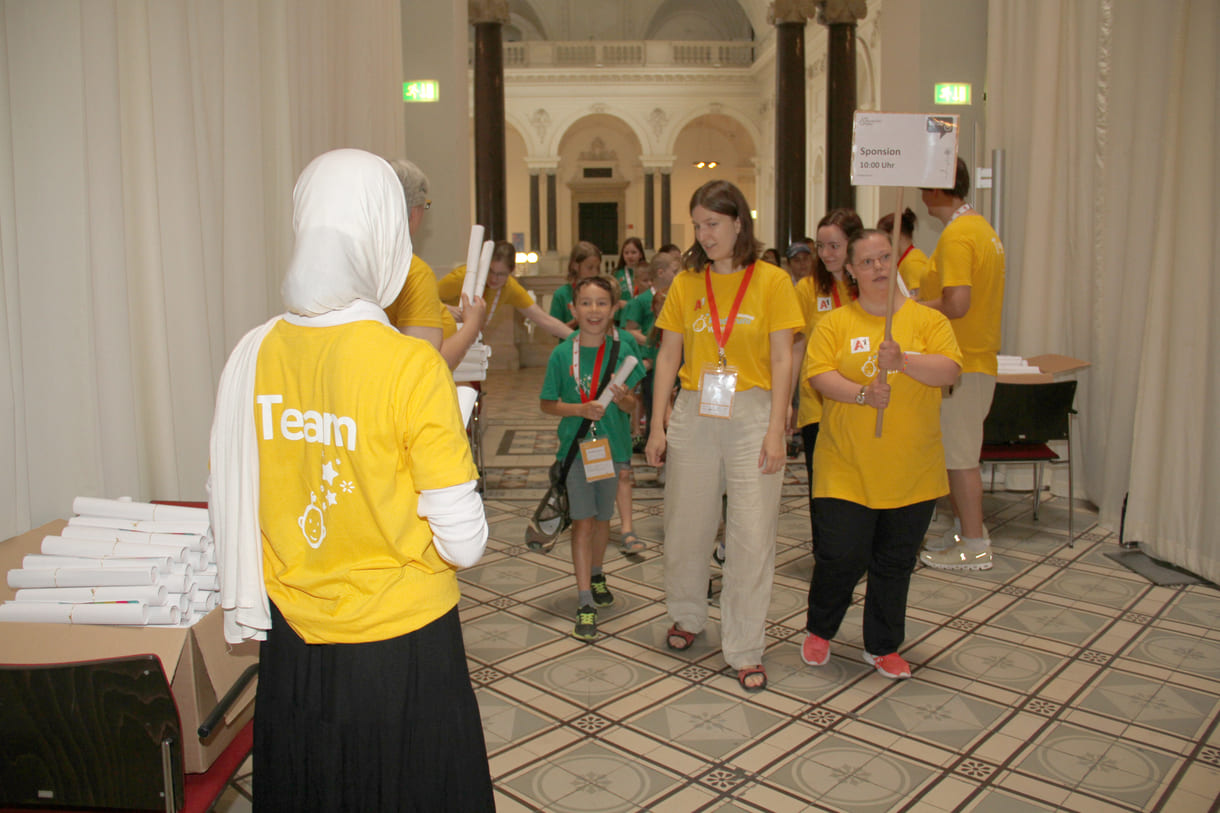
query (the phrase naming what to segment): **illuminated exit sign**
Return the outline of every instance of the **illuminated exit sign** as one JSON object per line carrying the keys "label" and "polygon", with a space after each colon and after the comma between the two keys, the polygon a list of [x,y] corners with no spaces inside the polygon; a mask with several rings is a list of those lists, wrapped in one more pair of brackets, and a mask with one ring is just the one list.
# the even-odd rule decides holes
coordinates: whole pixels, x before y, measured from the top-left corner
{"label": "illuminated exit sign", "polygon": [[439,97],[439,89],[438,82],[434,80],[418,80],[403,82],[403,102],[436,102]]}
{"label": "illuminated exit sign", "polygon": [[934,88],[934,103],[942,105],[971,105],[971,83],[935,83]]}

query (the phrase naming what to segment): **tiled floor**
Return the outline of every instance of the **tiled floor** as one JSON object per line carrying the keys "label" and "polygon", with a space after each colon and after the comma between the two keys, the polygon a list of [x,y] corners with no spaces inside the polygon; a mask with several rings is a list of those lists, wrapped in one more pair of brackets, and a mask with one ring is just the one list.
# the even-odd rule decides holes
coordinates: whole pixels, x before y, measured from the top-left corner
{"label": "tiled floor", "polygon": [[[1119,549],[1114,535],[1094,530],[1067,547],[1063,500],[1045,501],[1037,524],[1020,494],[987,495],[985,507],[997,555],[994,569],[970,577],[920,569],[913,578],[904,655],[913,665],[913,680],[887,681],[863,664],[859,609],[850,610],[827,666],[810,669],[798,658],[811,565],[803,467],[791,465],[783,501],[766,660],[771,689],[758,695],[744,695],[720,657],[715,623],[688,653],[668,651],[660,544],[637,556],[609,555],[607,569],[616,605],[601,612],[601,639],[589,645],[570,638],[575,599],[568,547],[562,540],[548,556],[527,551],[522,538],[554,450],[551,421],[537,410],[540,370],[492,375],[485,388],[487,511],[492,537],[482,563],[462,574],[465,643],[480,703],[499,811],[891,811],[1194,811],[1220,808],[1220,593],[1210,586],[1157,587],[1104,556]],[[654,472],[641,468],[635,503],[636,533],[659,543],[663,509]],[[944,531],[944,513],[931,530]]]}

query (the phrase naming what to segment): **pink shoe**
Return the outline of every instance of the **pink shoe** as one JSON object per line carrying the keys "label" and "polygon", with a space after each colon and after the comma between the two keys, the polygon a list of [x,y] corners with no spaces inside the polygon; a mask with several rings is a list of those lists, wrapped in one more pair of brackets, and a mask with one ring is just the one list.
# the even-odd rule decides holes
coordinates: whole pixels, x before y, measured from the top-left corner
{"label": "pink shoe", "polygon": [[813,666],[820,666],[826,664],[830,655],[830,642],[810,632],[802,643],[801,652],[801,657],[804,663]]}
{"label": "pink shoe", "polygon": [[874,666],[881,675],[891,679],[907,679],[911,677],[910,665],[898,653],[892,653],[882,656],[875,656],[865,651],[863,658],[866,662]]}

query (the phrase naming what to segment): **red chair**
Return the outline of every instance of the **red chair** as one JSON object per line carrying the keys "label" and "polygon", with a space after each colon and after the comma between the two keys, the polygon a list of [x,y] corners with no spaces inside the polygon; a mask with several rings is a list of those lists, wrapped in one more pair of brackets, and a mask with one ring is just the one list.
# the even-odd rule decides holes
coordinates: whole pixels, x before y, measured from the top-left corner
{"label": "red chair", "polygon": [[[230,783],[246,798],[250,795],[233,780],[252,749],[252,721],[248,722],[204,775],[183,773],[183,731],[168,680],[157,656],[141,655],[90,662],[20,666],[0,664],[0,809],[78,810],[109,809],[202,813],[211,809]],[[249,667],[195,734],[204,740],[257,673],[257,665]]]}
{"label": "red chair", "polygon": [[[1073,380],[1040,384],[1021,384],[997,383],[990,410],[984,424],[984,440],[980,457],[980,463],[1005,464],[1027,463],[1034,465],[1033,518],[1037,520],[1040,501],[1042,467],[1061,460],[1047,443],[1051,441],[1066,441],[1068,474],[1068,523],[1069,545],[1074,547],[1074,482],[1070,451],[1070,418],[1075,412],[1073,405],[1077,382]],[[995,467],[992,468],[991,491],[995,488]]]}

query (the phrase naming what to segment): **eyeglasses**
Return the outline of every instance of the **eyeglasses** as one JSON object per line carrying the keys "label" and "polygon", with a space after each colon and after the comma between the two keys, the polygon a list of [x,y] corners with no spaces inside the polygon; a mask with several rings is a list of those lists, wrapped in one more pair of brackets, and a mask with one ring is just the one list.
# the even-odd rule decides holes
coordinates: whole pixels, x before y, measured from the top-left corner
{"label": "eyeglasses", "polygon": [[875,267],[888,267],[892,258],[892,254],[888,252],[874,258],[867,258],[859,260],[851,264],[854,268],[867,271]]}

